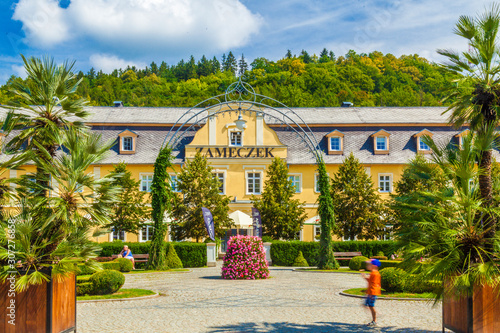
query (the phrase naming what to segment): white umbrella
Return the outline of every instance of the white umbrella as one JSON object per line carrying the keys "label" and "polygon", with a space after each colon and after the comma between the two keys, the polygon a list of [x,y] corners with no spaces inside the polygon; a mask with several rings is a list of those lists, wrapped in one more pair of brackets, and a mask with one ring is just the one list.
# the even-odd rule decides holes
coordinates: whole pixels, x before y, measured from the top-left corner
{"label": "white umbrella", "polygon": [[253,223],[252,218],[248,215],[239,210],[237,210],[232,213],[229,214],[229,218],[233,220],[237,228],[244,229],[251,228]]}

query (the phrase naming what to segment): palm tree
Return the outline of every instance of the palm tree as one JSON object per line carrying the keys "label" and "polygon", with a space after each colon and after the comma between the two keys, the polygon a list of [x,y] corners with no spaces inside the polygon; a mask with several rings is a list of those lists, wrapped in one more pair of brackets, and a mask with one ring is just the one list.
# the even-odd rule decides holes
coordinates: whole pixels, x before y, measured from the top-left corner
{"label": "palm tree", "polygon": [[[447,111],[450,115],[449,121],[457,127],[469,124],[471,129],[477,132],[480,137],[487,134],[489,126],[498,126],[499,116],[497,111],[500,100],[500,45],[497,39],[500,27],[500,7],[494,4],[483,14],[476,17],[462,16],[458,20],[454,33],[466,39],[469,45],[469,51],[460,53],[452,50],[438,50],[438,53],[446,57],[449,62],[442,65],[443,69],[456,78],[455,83],[445,100],[452,101]],[[488,149],[479,153],[479,165],[483,171],[479,176],[479,189],[483,204],[488,207],[492,206],[493,200],[491,171],[492,159],[492,150]],[[489,235],[490,239],[495,233],[496,219],[492,214],[486,213],[484,219],[486,224],[490,225]]]}

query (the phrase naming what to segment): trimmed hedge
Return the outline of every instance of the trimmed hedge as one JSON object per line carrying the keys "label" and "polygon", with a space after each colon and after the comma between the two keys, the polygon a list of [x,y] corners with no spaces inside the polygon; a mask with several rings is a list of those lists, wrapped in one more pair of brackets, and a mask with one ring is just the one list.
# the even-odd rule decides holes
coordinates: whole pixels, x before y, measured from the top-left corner
{"label": "trimmed hedge", "polygon": [[168,251],[165,259],[165,263],[170,269],[183,268],[183,266],[182,262],[177,254],[174,246],[170,243],[167,251]]}
{"label": "trimmed hedge", "polygon": [[133,264],[131,260],[124,258],[118,258],[114,261],[117,262],[119,265],[119,271],[124,272],[130,272],[133,268]]}
{"label": "trimmed hedge", "polygon": [[309,267],[309,265],[307,261],[304,257],[302,252],[300,251],[299,250],[299,254],[295,260],[292,266],[297,267]]}
{"label": "trimmed hedge", "polygon": [[113,270],[106,270],[94,273],[90,278],[90,280],[93,285],[93,293],[100,295],[111,294],[119,290],[123,285],[125,281],[125,276],[120,272]]}
{"label": "trimmed hedge", "polygon": [[76,289],[77,296],[89,295],[93,295],[94,289],[93,283],[91,282],[83,282],[77,284]]}
{"label": "trimmed hedge", "polygon": [[97,271],[88,266],[84,264],[78,264],[77,267],[76,275],[78,276],[81,275],[91,275]]}
{"label": "trimmed hedge", "polygon": [[120,271],[120,263],[116,261],[111,261],[113,262],[106,262],[102,263],[102,266],[104,270],[113,270]]}
{"label": "trimmed hedge", "polygon": [[398,268],[391,267],[380,270],[381,280],[381,286],[385,291],[390,292],[401,292],[405,291],[406,287],[406,281],[408,277],[408,273]]}
{"label": "trimmed hedge", "polygon": [[[206,247],[206,243],[180,242],[172,242],[177,253],[184,267],[201,267],[206,266],[207,258]],[[150,242],[127,242],[115,241],[113,242],[96,243],[96,245],[102,248],[99,257],[108,257],[120,253],[124,245],[128,245],[133,254],[149,254]],[[169,245],[167,242],[166,247],[168,252]]]}
{"label": "trimmed hedge", "polygon": [[[271,247],[271,256],[273,265],[282,266],[292,266],[299,252],[302,251],[304,257],[311,266],[317,266],[318,260],[319,242],[287,241],[273,241]],[[333,241],[332,246],[334,252],[361,252],[363,256],[369,257],[376,255],[380,252],[387,254],[391,254],[395,252],[396,248],[396,241]]]}
{"label": "trimmed hedge", "polygon": [[368,261],[370,259],[364,256],[356,256],[349,261],[349,267],[351,270],[358,271],[362,269],[366,269],[366,261]]}
{"label": "trimmed hedge", "polygon": [[381,264],[381,267],[378,269],[382,269],[390,267],[398,267],[398,266],[401,262],[402,261],[390,260],[380,260]]}

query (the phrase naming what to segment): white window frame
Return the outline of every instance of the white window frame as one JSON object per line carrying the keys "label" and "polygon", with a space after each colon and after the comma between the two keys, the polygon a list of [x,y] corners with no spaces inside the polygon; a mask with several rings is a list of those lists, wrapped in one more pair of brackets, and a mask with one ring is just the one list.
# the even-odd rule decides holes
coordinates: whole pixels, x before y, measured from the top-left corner
{"label": "white window frame", "polygon": [[[140,191],[145,192],[151,193],[151,187],[154,173],[140,173],[139,176],[141,182],[140,185]],[[151,180],[149,186],[149,191],[145,190],[143,190],[143,176],[151,176]]]}
{"label": "white window frame", "polygon": [[174,183],[176,184],[175,189],[173,186],[172,191],[176,193],[180,193],[181,192],[178,188],[178,174],[174,173],[169,173],[169,175],[171,179],[171,183],[172,183],[172,179],[175,179]]}
{"label": "white window frame", "polygon": [[[302,191],[302,174],[300,173],[289,173],[288,175],[290,181],[290,177],[297,177],[298,175],[299,179],[298,181],[299,185],[297,186],[295,186],[295,193],[301,193]],[[292,186],[294,182],[292,179]]]}
{"label": "white window frame", "polygon": [[[342,241],[353,241],[352,239],[346,239],[343,235],[342,237]],[[354,240],[355,242],[357,240],[357,236],[355,235]]]}
{"label": "white window frame", "polygon": [[[139,234],[139,242],[144,242],[151,241],[152,234],[151,236],[150,234],[150,229],[154,229],[154,226],[150,224],[145,224],[141,229],[140,227]],[[146,228],[147,235],[147,238],[150,238],[146,240],[143,240],[143,234],[144,236],[143,228]]]}
{"label": "white window frame", "polygon": [[[244,131],[237,128],[233,128],[235,129],[229,129],[228,132],[228,138],[229,146],[234,147],[243,147],[243,145]],[[231,138],[232,133],[236,133],[234,132],[239,132],[241,135],[241,144],[239,145],[233,144]]]}
{"label": "white window frame", "polygon": [[314,225],[313,233],[313,237],[314,241],[318,242],[321,240],[316,238],[317,234],[318,230],[319,231],[319,235],[321,235],[321,225]]}
{"label": "white window frame", "polygon": [[[393,189],[393,174],[391,173],[379,173],[378,176],[378,189],[379,193],[391,193]],[[384,177],[388,176],[389,178],[389,191],[383,190],[381,190],[381,179],[382,175]],[[386,181],[385,179],[384,182]]]}
{"label": "white window frame", "polygon": [[[418,137],[418,150],[421,151],[429,151],[431,150],[429,146],[425,143],[423,142],[421,137]],[[424,146],[428,148],[422,148],[422,145],[426,145]]]}
{"label": "white window frame", "polygon": [[[245,191],[246,195],[261,195],[263,191],[263,171],[259,170],[247,170],[249,171],[245,171]],[[260,186],[259,193],[252,193],[248,191],[249,179],[249,174],[260,174]]]}
{"label": "white window frame", "polygon": [[[342,151],[342,138],[338,136],[333,136],[329,138],[329,150],[332,151]],[[338,139],[339,149],[333,149],[332,146],[332,139]]]}
{"label": "white window frame", "polygon": [[[134,151],[134,138],[130,136],[125,136],[121,138],[122,144],[122,151],[126,151],[129,152]],[[130,139],[130,149],[126,149],[125,144],[126,139]]]}
{"label": "white window frame", "polygon": [[222,174],[223,175],[222,180],[222,187],[223,191],[221,192],[219,192],[219,194],[224,195],[226,194],[226,170],[222,170],[216,169],[214,170],[213,171],[214,175],[217,175],[218,180],[220,181],[220,178],[218,178],[218,174]]}
{"label": "white window frame", "polygon": [[[376,136],[375,139],[375,149],[378,151],[384,151],[388,150],[388,137],[384,136]],[[379,139],[383,139],[384,141],[384,149],[382,149],[378,148],[378,141]]]}
{"label": "white window frame", "polygon": [[[109,240],[111,242],[113,242],[114,240],[118,240],[120,239],[115,239],[114,236],[115,232],[113,231],[114,227],[113,227],[110,233]],[[122,241],[125,242],[127,238],[127,233],[124,231],[120,231],[123,232],[123,237]]]}
{"label": "white window frame", "polygon": [[[318,188],[318,181],[319,173],[315,173],[314,178],[314,192],[316,193],[320,193],[319,189]],[[328,178],[329,177],[329,173],[327,173]]]}

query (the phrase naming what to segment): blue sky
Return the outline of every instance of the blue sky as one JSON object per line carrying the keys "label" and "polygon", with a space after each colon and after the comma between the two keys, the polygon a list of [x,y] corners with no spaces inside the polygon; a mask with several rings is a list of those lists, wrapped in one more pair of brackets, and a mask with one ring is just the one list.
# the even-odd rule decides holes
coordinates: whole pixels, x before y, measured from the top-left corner
{"label": "blue sky", "polygon": [[310,54],[318,54],[324,46],[339,56],[352,49],[358,52],[380,51],[397,55],[417,53],[434,61],[440,60],[435,51],[439,48],[466,49],[466,44],[452,33],[454,25],[460,15],[473,15],[481,12],[492,2],[479,0],[387,0],[375,1],[361,0],[313,1],[283,0],[62,0],[0,0],[1,33],[0,38],[0,83],[4,82],[12,75],[23,75],[20,53],[29,56],[52,55],[58,62],[67,59],[76,60],[76,69],[86,71],[91,67],[109,72],[114,68],[134,65],[142,67],[154,61],[159,63],[163,60],[170,64],[176,63],[182,58],[187,59],[192,54],[197,60],[204,54],[208,57],[221,56],[231,50],[238,58],[243,53],[250,60],[261,56],[273,60],[280,59],[290,48],[295,55],[305,48]]}

